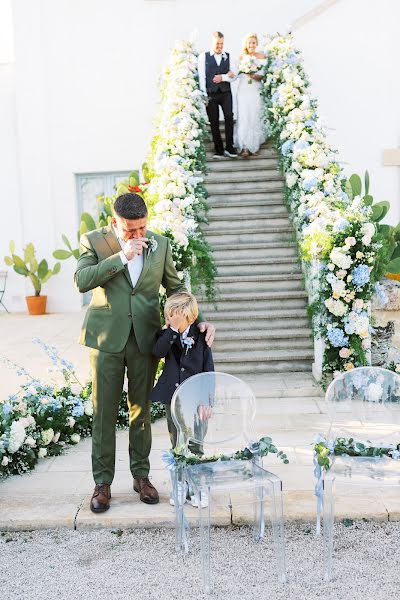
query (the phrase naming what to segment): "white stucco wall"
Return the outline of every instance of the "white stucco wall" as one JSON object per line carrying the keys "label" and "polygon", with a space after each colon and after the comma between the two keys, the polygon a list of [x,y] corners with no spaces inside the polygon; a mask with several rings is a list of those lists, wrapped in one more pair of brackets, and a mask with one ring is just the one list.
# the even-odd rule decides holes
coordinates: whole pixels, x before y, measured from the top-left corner
{"label": "white stucco wall", "polygon": [[[139,167],[147,154],[158,97],[157,78],[175,40],[195,32],[199,49],[208,47],[210,32],[217,28],[225,32],[226,48],[234,55],[238,54],[242,37],[248,31],[268,32],[285,31],[290,22],[321,3],[316,0],[254,0],[249,10],[240,0],[202,0],[97,0],[13,0],[15,61],[0,67],[0,131],[0,178],[0,195],[6,220],[14,223],[13,231],[3,230],[0,242],[0,260],[12,236],[22,244],[33,240],[41,254],[51,259],[51,252],[59,246],[62,232],[74,238],[78,217],[74,173],[128,170]],[[392,201],[399,200],[399,168],[381,166],[381,149],[398,145],[399,123],[396,107],[399,96],[396,79],[395,18],[389,12],[399,13],[395,1],[364,3],[360,0],[343,0],[295,32],[296,39],[305,56],[307,70],[313,82],[313,91],[320,101],[320,112],[335,131],[331,132],[332,144],[340,149],[342,160],[350,162],[349,171],[370,169],[375,195]],[[76,310],[81,301],[72,284],[74,261],[63,262],[61,274],[46,284],[44,291],[49,295],[49,311]],[[31,287],[15,274],[11,277],[6,300],[12,310],[24,309],[23,296]]]}

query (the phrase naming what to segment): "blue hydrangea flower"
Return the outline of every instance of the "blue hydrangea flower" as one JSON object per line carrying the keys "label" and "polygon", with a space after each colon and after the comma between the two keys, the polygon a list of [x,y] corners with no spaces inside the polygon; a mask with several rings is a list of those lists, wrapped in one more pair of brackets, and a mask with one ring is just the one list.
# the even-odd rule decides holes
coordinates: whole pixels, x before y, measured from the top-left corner
{"label": "blue hydrangea flower", "polygon": [[318,185],[318,181],[316,177],[315,176],[311,176],[307,178],[306,178],[303,183],[303,189],[308,192],[314,190]]}
{"label": "blue hydrangea flower", "polygon": [[349,339],[348,337],[344,335],[344,333],[341,329],[337,328],[331,328],[328,332],[328,337],[330,344],[334,347],[347,347],[349,343]]}
{"label": "blue hydrangea flower", "polygon": [[350,224],[348,220],[344,218],[341,218],[336,221],[333,227],[333,230],[336,232],[340,232],[347,228]]}
{"label": "blue hydrangea flower", "polygon": [[307,218],[309,218],[313,216],[315,214],[316,210],[317,209],[309,208],[304,212],[304,216]]}
{"label": "blue hydrangea flower", "polygon": [[81,401],[77,401],[71,412],[72,416],[77,417],[81,417],[84,413],[84,407],[82,402]]}
{"label": "blue hydrangea flower", "polygon": [[370,281],[370,274],[368,266],[364,264],[361,264],[354,268],[352,272],[352,280],[354,285],[358,287],[363,286]]}
{"label": "blue hydrangea flower", "polygon": [[7,403],[3,403],[2,406],[3,414],[6,415],[10,414],[12,411],[12,406],[9,404]]}
{"label": "blue hydrangea flower", "polygon": [[282,154],[285,156],[289,155],[288,154],[292,149],[294,144],[293,140],[288,140],[282,145],[281,150]]}
{"label": "blue hydrangea flower", "polygon": [[309,145],[309,144],[307,141],[303,140],[299,140],[294,144],[293,149],[295,151],[297,151],[306,149]]}

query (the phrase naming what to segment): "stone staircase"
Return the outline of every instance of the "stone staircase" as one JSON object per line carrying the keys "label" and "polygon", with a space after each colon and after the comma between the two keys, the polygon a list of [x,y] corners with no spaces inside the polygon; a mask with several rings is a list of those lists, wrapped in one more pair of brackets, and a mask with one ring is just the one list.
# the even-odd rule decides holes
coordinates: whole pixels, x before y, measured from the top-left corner
{"label": "stone staircase", "polygon": [[205,183],[209,194],[209,225],[203,228],[206,238],[212,247],[218,271],[216,282],[218,293],[216,305],[202,302],[203,313],[217,328],[217,336],[212,350],[217,369],[236,374],[243,374],[297,371],[310,372],[313,359],[312,333],[306,310],[307,299],[292,226],[283,199],[283,179],[278,170],[277,155],[268,143],[263,145],[258,154],[247,159],[212,159],[213,145],[207,142],[208,172]]}

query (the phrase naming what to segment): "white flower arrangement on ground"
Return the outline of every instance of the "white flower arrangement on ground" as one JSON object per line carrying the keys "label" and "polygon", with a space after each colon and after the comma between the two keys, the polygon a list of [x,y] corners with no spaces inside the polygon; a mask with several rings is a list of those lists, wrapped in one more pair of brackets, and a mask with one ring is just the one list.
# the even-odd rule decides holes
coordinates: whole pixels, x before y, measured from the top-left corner
{"label": "white flower arrangement on ground", "polygon": [[327,374],[367,364],[366,352],[370,346],[370,322],[366,305],[374,292],[374,275],[372,271],[380,245],[374,241],[376,227],[370,220],[372,211],[365,201],[370,181],[366,180],[366,196],[361,198],[361,186],[356,175],[347,183],[335,154],[328,143],[325,129],[318,116],[316,101],[309,95],[309,83],[304,71],[300,54],[295,48],[292,37],[277,35],[267,41],[265,51],[267,56],[266,77],[263,91],[265,102],[266,118],[270,121],[272,138],[280,154],[282,167],[286,178],[287,201],[296,230],[303,261],[320,260],[320,269],[317,300],[311,307],[315,331],[326,341],[323,370]]}
{"label": "white flower arrangement on ground", "polygon": [[169,63],[162,74],[161,87],[162,100],[160,112],[157,122],[157,128],[147,166],[151,180],[146,193],[146,200],[151,207],[152,217],[149,224],[150,228],[170,238],[174,259],[178,272],[192,271],[192,278],[196,279],[195,269],[197,262],[202,261],[202,282],[212,296],[215,269],[209,248],[199,228],[199,222],[206,222],[207,207],[205,200],[207,194],[204,185],[204,175],[206,167],[205,157],[206,117],[203,95],[199,88],[197,73],[197,55],[191,42],[187,41],[176,42]]}
{"label": "white flower arrangement on ground", "polygon": [[[22,474],[33,469],[40,458],[62,454],[67,447],[79,443],[80,439],[91,434],[93,409],[91,390],[91,384],[83,385],[78,381],[72,364],[59,356],[57,350],[38,340],[33,340],[43,348],[53,363],[52,372],[62,374],[62,383],[46,383],[34,378],[24,369],[5,358],[0,358],[2,364],[17,370],[17,374],[24,377],[27,381],[23,383],[17,393],[0,402],[0,479],[13,474]],[[126,427],[128,422],[128,412],[125,391],[121,398],[118,416],[117,427]],[[151,411],[152,422],[165,414],[163,406],[157,403],[153,403]]]}

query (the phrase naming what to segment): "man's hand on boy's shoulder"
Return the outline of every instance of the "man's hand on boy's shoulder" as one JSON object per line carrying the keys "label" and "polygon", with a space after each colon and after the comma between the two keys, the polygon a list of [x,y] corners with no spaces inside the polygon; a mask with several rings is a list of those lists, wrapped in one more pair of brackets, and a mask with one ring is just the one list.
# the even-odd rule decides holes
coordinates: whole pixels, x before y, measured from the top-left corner
{"label": "man's hand on boy's shoulder", "polygon": [[208,346],[211,347],[213,343],[216,329],[215,326],[210,323],[206,322],[202,322],[198,324],[198,327],[201,333],[206,332],[205,340]]}

